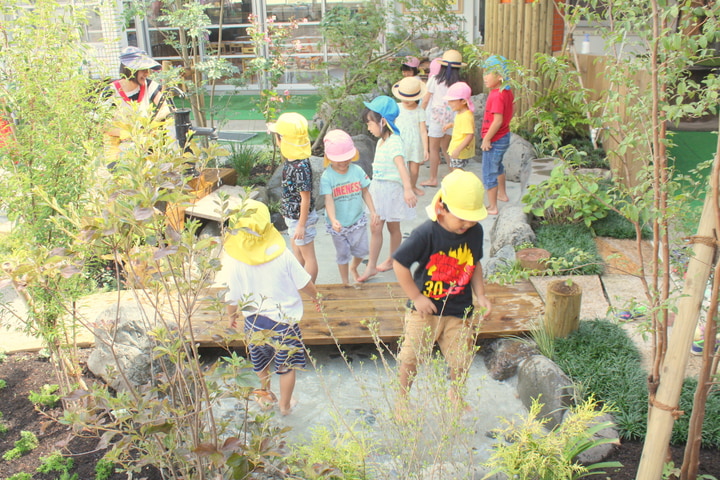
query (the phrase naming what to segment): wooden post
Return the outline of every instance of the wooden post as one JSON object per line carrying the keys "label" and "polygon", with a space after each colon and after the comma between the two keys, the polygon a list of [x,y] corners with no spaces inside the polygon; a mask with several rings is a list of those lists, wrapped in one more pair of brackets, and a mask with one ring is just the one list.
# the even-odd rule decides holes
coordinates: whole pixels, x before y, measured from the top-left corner
{"label": "wooden post", "polygon": [[565,280],[555,280],[548,285],[546,300],[545,327],[556,337],[564,337],[578,328],[579,324],[582,290],[579,284],[575,283],[569,283]]}

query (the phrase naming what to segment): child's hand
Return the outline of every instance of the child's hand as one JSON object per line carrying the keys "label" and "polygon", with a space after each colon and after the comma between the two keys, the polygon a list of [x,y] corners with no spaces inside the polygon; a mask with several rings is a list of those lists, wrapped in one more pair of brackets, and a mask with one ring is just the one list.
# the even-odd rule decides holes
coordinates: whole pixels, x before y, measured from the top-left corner
{"label": "child's hand", "polygon": [[332,223],[332,229],[337,232],[339,232],[342,230],[342,226],[340,222],[337,220],[333,220]]}
{"label": "child's hand", "polygon": [[293,238],[296,240],[303,240],[305,236],[305,227],[303,226],[298,225],[295,230],[295,233]]}
{"label": "child's hand", "polygon": [[374,212],[370,214],[371,224],[372,225],[378,225],[380,222],[380,218],[378,214]]}
{"label": "child's hand", "polygon": [[476,307],[485,318],[489,316],[492,310],[492,305],[489,299],[485,295],[481,295],[477,297]]}
{"label": "child's hand", "polygon": [[406,203],[410,208],[414,208],[416,206],[417,202],[417,198],[415,194],[413,193],[412,189],[405,189],[404,194],[404,198]]}
{"label": "child's hand", "polygon": [[414,307],[417,312],[426,315],[433,315],[437,312],[436,307],[432,301],[427,297],[421,294],[414,298],[413,301]]}
{"label": "child's hand", "polygon": [[451,123],[444,125],[442,129],[444,131],[446,131],[452,128],[453,126],[453,124]]}
{"label": "child's hand", "polygon": [[324,305],[322,301],[322,296],[319,292],[316,297],[312,300],[314,305],[317,312],[322,312],[324,308]]}
{"label": "child's hand", "polygon": [[481,150],[485,151],[489,151],[491,148],[491,144],[490,139],[483,139],[481,146]]}
{"label": "child's hand", "polygon": [[426,150],[424,152],[423,164],[429,160],[429,152],[430,151]]}

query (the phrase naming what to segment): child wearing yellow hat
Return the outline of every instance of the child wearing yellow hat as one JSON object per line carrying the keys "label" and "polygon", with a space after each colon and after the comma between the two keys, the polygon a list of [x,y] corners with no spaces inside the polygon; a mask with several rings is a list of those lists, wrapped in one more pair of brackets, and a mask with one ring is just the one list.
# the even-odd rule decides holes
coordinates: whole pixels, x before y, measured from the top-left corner
{"label": "child wearing yellow hat", "polygon": [[[310,276],[286,247],[285,239],[272,224],[267,206],[256,200],[248,199],[243,202],[242,209],[229,219],[229,232],[224,241],[225,254],[222,267],[227,275],[228,290],[226,294],[227,310],[233,328],[237,326],[238,311],[244,315],[244,330],[248,335],[249,356],[266,397],[274,399],[271,389],[271,363],[279,377],[280,391],[279,408],[282,415],[290,414],[294,402],[292,396],[296,380],[296,370],[305,367],[306,359],[299,322],[303,314],[303,303],[299,291],[313,298],[319,308],[318,293]],[[273,331],[272,340],[260,343],[251,342],[252,333],[257,331]]]}
{"label": "child wearing yellow hat", "polygon": [[[473,348],[479,324],[478,318],[474,311],[486,317],[491,311],[491,303],[486,296],[482,269],[480,261],[483,255],[483,229],[479,222],[487,216],[484,200],[484,186],[474,173],[457,169],[451,172],[442,180],[441,187],[427,208],[429,220],[417,227],[395,252],[393,269],[400,285],[411,302],[406,314],[402,345],[398,356],[400,388],[397,410],[398,415],[403,416],[407,408],[407,397],[417,370],[417,365],[431,357],[434,343],[438,344],[450,368],[450,375],[453,382],[449,395],[454,404],[462,406],[461,389],[474,353]],[[417,264],[414,273],[409,269]],[[473,303],[473,293],[477,303]]]}
{"label": "child wearing yellow hat", "polygon": [[276,122],[267,124],[268,130],[277,135],[281,154],[286,160],[283,166],[282,175],[282,194],[281,209],[287,225],[293,251],[297,259],[311,276],[312,281],[316,280],[318,272],[318,265],[314,245],[318,215],[315,209],[314,198],[312,193],[313,179],[312,170],[309,160],[311,149],[307,121],[300,113],[289,112],[281,115]]}

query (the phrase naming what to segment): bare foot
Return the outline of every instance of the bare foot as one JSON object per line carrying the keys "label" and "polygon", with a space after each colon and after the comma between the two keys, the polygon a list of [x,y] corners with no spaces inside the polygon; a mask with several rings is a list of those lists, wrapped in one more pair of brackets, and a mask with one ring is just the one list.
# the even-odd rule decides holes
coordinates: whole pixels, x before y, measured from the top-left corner
{"label": "bare foot", "polygon": [[508,202],[509,201],[509,197],[506,195],[498,195],[497,199],[504,202]]}
{"label": "bare foot", "polygon": [[379,272],[383,272],[392,270],[393,266],[393,259],[389,259],[376,267]]}
{"label": "bare foot", "polygon": [[433,180],[428,180],[423,182],[422,181],[420,185],[422,186],[431,187],[437,187],[437,179]]}
{"label": "bare foot", "polygon": [[252,393],[261,410],[266,411],[272,408],[278,401],[276,396],[272,391],[260,389],[255,389]]}
{"label": "bare foot", "polygon": [[351,274],[353,279],[355,282],[359,282],[359,278],[360,276],[357,267],[352,267],[352,265],[349,269],[350,274]]}
{"label": "bare foot", "polygon": [[366,281],[370,278],[374,276],[378,273],[378,269],[370,269],[368,266],[362,276],[358,277],[357,280],[360,284]]}
{"label": "bare foot", "polygon": [[280,411],[281,415],[286,416],[293,412],[291,411],[297,406],[298,402],[297,401],[294,397],[290,399],[289,406],[286,408],[280,407]]}
{"label": "bare foot", "polygon": [[413,190],[416,196],[421,196],[425,195],[425,191],[421,189],[414,187]]}
{"label": "bare foot", "polygon": [[497,215],[498,213],[498,209],[496,208],[493,209],[493,208],[488,207],[487,210],[488,215]]}

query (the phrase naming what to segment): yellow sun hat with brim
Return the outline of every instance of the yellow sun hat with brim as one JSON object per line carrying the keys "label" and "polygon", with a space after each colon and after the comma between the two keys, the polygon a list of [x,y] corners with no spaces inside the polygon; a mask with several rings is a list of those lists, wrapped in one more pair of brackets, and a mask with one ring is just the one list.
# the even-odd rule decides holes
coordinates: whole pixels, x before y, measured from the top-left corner
{"label": "yellow sun hat with brim", "polygon": [[458,169],[453,171],[443,178],[440,189],[426,209],[429,218],[433,221],[437,221],[437,214],[436,209],[438,201],[442,201],[449,211],[461,220],[478,222],[486,218],[488,214],[484,202],[485,189],[483,183],[474,173]]}
{"label": "yellow sun hat with brim", "polygon": [[248,199],[243,202],[241,210],[230,216],[229,227],[229,233],[225,236],[224,247],[225,251],[233,258],[249,265],[258,265],[266,263],[276,258],[287,248],[284,237],[272,224],[270,214],[267,206],[261,202],[252,199]]}
{"label": "yellow sun hat with brim", "polygon": [[267,123],[268,130],[281,136],[280,143],[280,149],[281,153],[286,159],[291,160],[305,159],[311,157],[311,145],[308,132],[308,121],[301,114],[293,112],[289,112],[281,115],[276,122]]}

